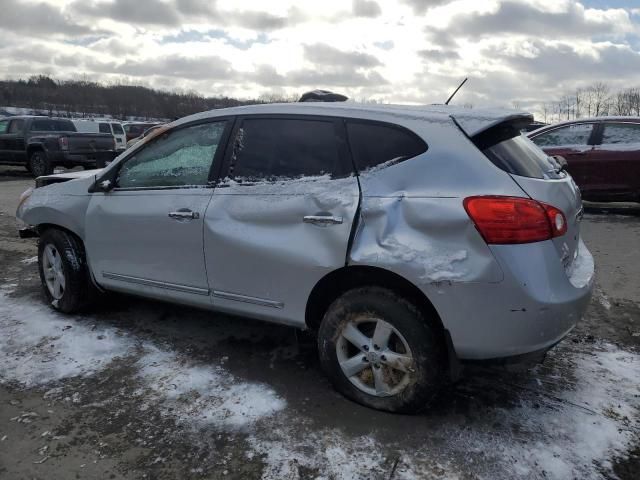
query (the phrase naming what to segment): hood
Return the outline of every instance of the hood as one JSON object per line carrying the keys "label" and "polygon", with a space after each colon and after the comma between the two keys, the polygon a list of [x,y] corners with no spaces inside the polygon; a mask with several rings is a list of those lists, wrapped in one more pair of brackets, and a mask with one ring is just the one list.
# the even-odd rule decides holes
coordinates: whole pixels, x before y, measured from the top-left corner
{"label": "hood", "polygon": [[60,183],[65,182],[71,180],[82,178],[93,177],[100,173],[104,169],[95,169],[91,170],[84,170],[68,172],[57,174],[48,175],[37,177],[36,182],[36,188],[56,183]]}

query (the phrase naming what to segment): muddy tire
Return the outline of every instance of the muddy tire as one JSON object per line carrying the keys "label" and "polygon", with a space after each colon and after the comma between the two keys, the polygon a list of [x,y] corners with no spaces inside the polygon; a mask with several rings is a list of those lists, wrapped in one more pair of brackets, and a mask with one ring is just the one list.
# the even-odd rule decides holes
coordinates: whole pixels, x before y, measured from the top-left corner
{"label": "muddy tire", "polygon": [[41,150],[36,150],[31,153],[28,162],[28,169],[36,178],[43,175],[49,175],[53,173],[53,167],[45,152]]}
{"label": "muddy tire", "polygon": [[57,310],[66,313],[73,313],[84,309],[94,302],[99,293],[92,283],[87,265],[85,252],[81,241],[70,233],[57,229],[48,229],[40,236],[38,244],[38,261],[40,277],[45,296],[52,307]]}
{"label": "muddy tire", "polygon": [[331,304],[322,321],[318,335],[318,347],[321,364],[325,373],[338,391],[348,398],[367,407],[391,412],[412,413],[428,408],[443,386],[446,376],[446,357],[442,335],[431,319],[425,318],[414,305],[390,291],[379,287],[364,287],[348,291]]}

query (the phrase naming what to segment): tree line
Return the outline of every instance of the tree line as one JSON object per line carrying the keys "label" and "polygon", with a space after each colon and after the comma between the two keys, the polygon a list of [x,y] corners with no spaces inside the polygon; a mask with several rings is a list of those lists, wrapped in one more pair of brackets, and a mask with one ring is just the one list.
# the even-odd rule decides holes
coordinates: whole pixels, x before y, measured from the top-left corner
{"label": "tree line", "polygon": [[170,120],[206,110],[258,103],[269,103],[277,101],[291,101],[291,99],[275,95],[253,100],[241,100],[226,96],[214,97],[205,97],[193,91],[163,91],[142,86],[128,85],[118,82],[107,84],[85,80],[57,80],[44,74],[25,79],[0,81],[0,106],[27,108],[49,116],[76,117],[109,116],[123,120],[128,119],[166,119]]}
{"label": "tree line", "polygon": [[546,123],[589,117],[610,115],[629,116],[640,116],[640,88],[633,87],[617,90],[612,89],[609,85],[603,82],[597,82],[593,84],[562,95],[555,101],[543,102],[540,109],[541,116],[540,120]]}

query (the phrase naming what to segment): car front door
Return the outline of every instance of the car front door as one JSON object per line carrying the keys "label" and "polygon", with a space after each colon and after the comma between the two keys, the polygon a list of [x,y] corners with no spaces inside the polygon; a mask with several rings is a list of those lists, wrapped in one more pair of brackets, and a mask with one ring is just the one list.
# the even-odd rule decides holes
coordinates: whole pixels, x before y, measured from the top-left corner
{"label": "car front door", "polygon": [[640,192],[640,123],[607,121],[602,123],[599,145],[595,146],[591,156],[593,168],[598,170],[601,181],[596,187],[593,194],[605,200],[627,200],[636,201]]}
{"label": "car front door", "polygon": [[217,163],[221,161],[225,143],[230,129],[230,121],[218,120],[177,127],[157,137],[114,166],[116,171],[111,173],[115,186],[111,191],[93,193],[86,216],[86,245],[90,267],[97,281],[106,288],[161,298],[168,298],[190,304],[210,306],[208,284],[203,251],[203,221],[213,190],[209,179]]}
{"label": "car front door", "polygon": [[300,326],[304,325],[306,303],[310,293],[318,281],[328,273],[345,265],[352,227],[359,203],[360,191],[346,145],[342,120],[323,117],[296,116],[278,117],[248,116],[237,121],[226,158],[225,177],[215,188],[213,198],[205,217],[205,254],[214,305],[219,309],[283,322]]}
{"label": "car front door", "polygon": [[592,158],[593,148],[594,123],[576,123],[551,129],[530,137],[533,142],[545,151],[549,156],[560,155],[567,160],[568,170],[580,189],[587,192],[600,182],[599,173],[594,167]]}

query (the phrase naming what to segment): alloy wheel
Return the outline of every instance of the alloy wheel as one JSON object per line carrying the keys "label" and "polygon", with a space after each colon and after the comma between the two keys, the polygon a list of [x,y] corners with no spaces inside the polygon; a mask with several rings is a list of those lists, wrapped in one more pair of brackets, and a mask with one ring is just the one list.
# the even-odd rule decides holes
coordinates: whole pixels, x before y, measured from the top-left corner
{"label": "alloy wheel", "polygon": [[360,316],[346,322],[336,343],[336,351],[338,362],[345,376],[360,390],[370,395],[381,397],[393,396],[399,393],[410,384],[414,371],[414,358],[407,342],[400,332],[389,323],[381,319],[368,316]]}
{"label": "alloy wheel", "polygon": [[61,299],[65,291],[66,281],[61,257],[59,251],[51,244],[47,244],[43,250],[42,263],[45,281],[47,287],[53,298],[57,300]]}

